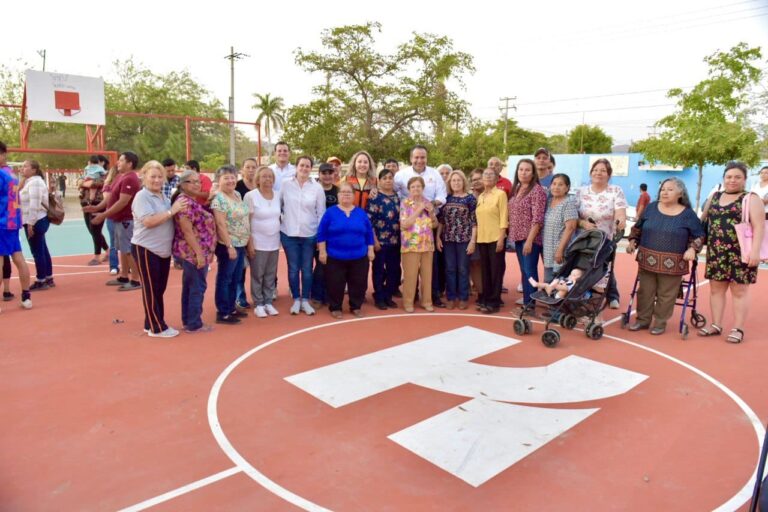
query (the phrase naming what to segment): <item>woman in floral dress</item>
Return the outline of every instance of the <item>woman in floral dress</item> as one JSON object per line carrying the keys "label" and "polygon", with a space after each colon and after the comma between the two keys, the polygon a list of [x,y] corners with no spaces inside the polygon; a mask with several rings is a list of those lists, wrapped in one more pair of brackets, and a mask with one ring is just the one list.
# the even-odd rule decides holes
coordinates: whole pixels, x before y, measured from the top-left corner
{"label": "woman in floral dress", "polygon": [[[733,302],[734,324],[726,340],[732,343],[740,343],[744,337],[743,327],[747,315],[749,303],[749,285],[756,283],[758,266],[760,262],[759,248],[762,240],[765,222],[762,202],[756,194],[746,192],[747,168],[742,162],[731,162],[726,165],[723,180],[723,189],[712,196],[705,204],[703,218],[708,224],[707,239],[706,278],[710,280],[710,302],[713,322],[710,326],[699,331],[699,336],[717,336],[723,332],[722,322],[726,299],[726,292],[730,289]],[[742,222],[743,202],[746,196],[749,209],[749,215],[754,235],[752,249],[747,262],[742,261],[741,248],[736,234],[735,225]]]}

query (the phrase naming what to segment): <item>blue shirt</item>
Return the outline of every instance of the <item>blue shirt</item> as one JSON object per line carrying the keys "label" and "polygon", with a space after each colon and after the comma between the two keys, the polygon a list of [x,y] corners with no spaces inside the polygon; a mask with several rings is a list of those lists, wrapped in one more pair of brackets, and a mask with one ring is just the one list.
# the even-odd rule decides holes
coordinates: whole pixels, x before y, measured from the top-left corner
{"label": "blue shirt", "polygon": [[318,227],[317,242],[326,242],[326,250],[329,257],[340,260],[350,260],[359,259],[367,255],[368,247],[374,245],[372,226],[366,213],[360,208],[356,207],[351,211],[349,217],[339,206],[334,206],[325,211]]}
{"label": "blue shirt", "polygon": [[21,226],[21,208],[18,188],[19,182],[17,178],[13,175],[10,167],[2,167],[0,170],[0,229],[9,230],[18,230]]}

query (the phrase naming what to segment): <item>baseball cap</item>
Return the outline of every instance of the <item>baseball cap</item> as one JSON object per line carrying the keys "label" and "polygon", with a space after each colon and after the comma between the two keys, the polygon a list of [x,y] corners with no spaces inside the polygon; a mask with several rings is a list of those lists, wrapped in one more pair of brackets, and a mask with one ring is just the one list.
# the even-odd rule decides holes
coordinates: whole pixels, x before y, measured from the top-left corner
{"label": "baseball cap", "polygon": [[335,156],[332,156],[328,158],[326,162],[329,163],[335,162],[339,164],[342,164],[342,160]]}
{"label": "baseball cap", "polygon": [[537,149],[533,156],[535,157],[542,153],[546,154],[548,157],[552,155],[551,154],[549,150],[546,148],[542,147],[538,149]]}
{"label": "baseball cap", "polygon": [[322,163],[319,167],[319,173],[323,173],[334,172],[334,168],[332,164],[328,163]]}

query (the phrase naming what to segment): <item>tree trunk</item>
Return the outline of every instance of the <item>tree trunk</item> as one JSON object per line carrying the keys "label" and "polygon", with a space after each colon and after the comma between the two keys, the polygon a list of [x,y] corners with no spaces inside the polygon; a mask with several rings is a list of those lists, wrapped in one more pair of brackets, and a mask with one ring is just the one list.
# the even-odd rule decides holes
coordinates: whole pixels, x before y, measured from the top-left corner
{"label": "tree trunk", "polygon": [[703,180],[703,167],[704,163],[700,162],[698,165],[698,176],[696,196],[695,211],[700,213],[702,206],[700,202],[702,182]]}

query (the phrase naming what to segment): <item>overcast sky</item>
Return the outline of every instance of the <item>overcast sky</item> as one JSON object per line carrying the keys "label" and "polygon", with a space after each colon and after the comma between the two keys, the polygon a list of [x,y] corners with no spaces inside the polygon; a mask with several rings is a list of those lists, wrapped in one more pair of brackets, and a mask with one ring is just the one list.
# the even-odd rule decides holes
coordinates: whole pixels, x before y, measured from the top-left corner
{"label": "overcast sky", "polygon": [[320,49],[320,33],[323,28],[374,21],[382,22],[383,30],[377,40],[381,51],[391,51],[416,31],[451,36],[456,49],[473,55],[477,72],[467,78],[465,96],[475,116],[491,120],[499,117],[500,97],[516,97],[517,112],[511,112],[521,126],[550,135],[566,131],[582,121],[602,126],[619,144],[646,137],[655,121],[672,110],[666,89],[693,85],[705,77],[704,57],[718,50],[726,50],[741,41],[763,48],[764,57],[768,57],[768,0],[646,0],[642,2],[594,1],[471,2],[391,1],[366,2],[334,0],[319,1],[231,2],[226,0],[197,4],[137,0],[131,2],[41,1],[5,1],[3,8],[2,63],[18,69],[25,63],[39,70],[43,62],[36,50],[47,49],[46,71],[109,78],[113,60],[131,57],[158,72],[187,69],[226,106],[229,93],[229,62],[224,58],[232,47],[251,56],[236,63],[236,119],[254,120],[252,92],[282,96],[288,106],[309,101],[312,87],[324,78],[306,73],[294,64],[294,49]]}

